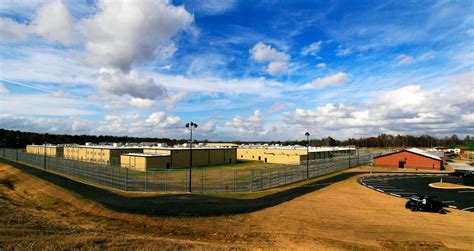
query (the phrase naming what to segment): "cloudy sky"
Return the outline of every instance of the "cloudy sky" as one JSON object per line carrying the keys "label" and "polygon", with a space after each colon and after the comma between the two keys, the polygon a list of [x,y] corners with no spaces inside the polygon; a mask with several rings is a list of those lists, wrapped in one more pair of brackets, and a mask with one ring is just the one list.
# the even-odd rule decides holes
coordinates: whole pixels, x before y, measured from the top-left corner
{"label": "cloudy sky", "polygon": [[474,133],[474,1],[468,1],[302,1],[140,0],[84,0],[22,1],[0,0],[0,128],[39,132],[75,134],[96,134],[183,138],[188,136],[183,124],[191,120],[200,125],[195,134],[199,139],[220,140],[272,140],[303,139],[307,130],[316,138],[330,136],[338,139],[373,136],[381,133],[444,136],[456,133],[461,136]]}

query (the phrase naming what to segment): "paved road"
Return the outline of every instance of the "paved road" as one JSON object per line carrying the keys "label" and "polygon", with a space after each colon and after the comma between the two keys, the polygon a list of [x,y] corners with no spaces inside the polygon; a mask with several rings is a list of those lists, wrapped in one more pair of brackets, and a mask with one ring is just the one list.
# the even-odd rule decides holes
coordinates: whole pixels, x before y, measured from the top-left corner
{"label": "paved road", "polygon": [[442,179],[445,182],[458,184],[462,184],[462,179],[444,174],[392,174],[388,175],[366,176],[359,179],[359,183],[377,191],[398,197],[407,198],[414,194],[424,194],[435,197],[449,205],[450,207],[462,210],[474,212],[474,189],[439,189],[428,187],[430,183],[438,182]]}
{"label": "paved road", "polygon": [[470,164],[462,163],[456,163],[452,162],[454,163],[450,163],[448,164],[454,168],[452,169],[459,170],[465,170],[474,171],[474,166],[468,165]]}
{"label": "paved road", "polygon": [[42,179],[64,188],[102,205],[110,209],[121,212],[157,216],[208,216],[227,215],[245,213],[259,210],[279,204],[293,199],[300,196],[320,189],[340,181],[344,180],[360,173],[343,173],[336,176],[312,183],[256,199],[233,199],[207,196],[196,194],[168,195],[147,197],[127,197],[93,186],[89,185],[32,167],[4,159],[0,159],[0,161],[12,166],[24,172]]}

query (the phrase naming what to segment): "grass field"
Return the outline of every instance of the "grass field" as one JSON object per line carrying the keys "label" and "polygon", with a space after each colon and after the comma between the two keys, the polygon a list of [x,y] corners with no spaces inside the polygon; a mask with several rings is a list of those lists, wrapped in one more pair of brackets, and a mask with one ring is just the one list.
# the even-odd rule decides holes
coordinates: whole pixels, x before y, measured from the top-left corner
{"label": "grass field", "polygon": [[455,210],[445,215],[426,213],[414,213],[404,209],[405,200],[385,195],[359,185],[356,181],[358,176],[276,206],[252,213],[233,216],[198,218],[158,218],[125,214],[112,211],[56,186],[25,174],[6,165],[0,164],[0,247],[23,249],[99,249],[107,248],[122,249],[194,249],[204,250],[241,249],[342,250],[340,249],[392,250],[471,249],[474,245],[474,224],[474,214]]}

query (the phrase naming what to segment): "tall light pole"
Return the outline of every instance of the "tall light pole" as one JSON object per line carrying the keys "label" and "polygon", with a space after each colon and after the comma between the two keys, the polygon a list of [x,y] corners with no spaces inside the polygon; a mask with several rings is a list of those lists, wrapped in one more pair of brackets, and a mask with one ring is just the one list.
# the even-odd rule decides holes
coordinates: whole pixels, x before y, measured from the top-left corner
{"label": "tall light pole", "polygon": [[308,132],[306,132],[305,135],[307,139],[307,158],[306,165],[307,163],[306,173],[307,175],[306,174],[307,178],[306,176],[307,180],[309,177],[309,139],[310,133]]}
{"label": "tall light pole", "polygon": [[18,163],[18,156],[19,152],[18,154],[19,148],[19,136],[17,136],[16,139],[16,160]]}
{"label": "tall light pole", "polygon": [[46,166],[47,156],[46,158],[47,154],[46,155],[47,147],[47,139],[48,135],[46,132],[45,136],[45,140],[43,149],[44,151],[44,162],[43,169],[46,170]]}
{"label": "tall light pole", "polygon": [[189,174],[189,178],[188,191],[191,192],[192,192],[192,143],[193,145],[192,134],[194,128],[195,130],[198,126],[196,123],[192,122],[188,123],[187,122],[185,126],[189,131],[190,129],[190,142],[189,140],[190,146],[190,157]]}
{"label": "tall light pole", "polygon": [[5,157],[5,150],[7,146],[5,137],[3,140],[3,157]]}

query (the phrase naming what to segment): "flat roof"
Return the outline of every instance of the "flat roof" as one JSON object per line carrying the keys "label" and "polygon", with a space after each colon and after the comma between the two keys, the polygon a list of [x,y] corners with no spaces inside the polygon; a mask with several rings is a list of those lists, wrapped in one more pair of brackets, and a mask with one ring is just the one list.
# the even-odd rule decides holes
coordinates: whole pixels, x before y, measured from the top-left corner
{"label": "flat roof", "polygon": [[[177,148],[169,147],[144,147],[141,149],[152,150],[171,150],[169,151],[178,150],[188,150],[191,148],[187,147],[181,147]],[[217,147],[192,147],[193,150],[231,150],[236,148]]]}
{"label": "flat roof", "polygon": [[51,148],[65,147],[62,145],[45,145],[47,146],[43,145],[28,145],[26,146],[31,146],[46,147],[53,147]]}
{"label": "flat roof", "polygon": [[[241,149],[249,149],[276,150],[302,150],[306,151],[308,149],[305,147],[273,147],[269,146],[265,147],[261,146],[263,147],[238,147]],[[355,150],[355,148],[337,147],[339,148],[323,147],[317,147],[319,148],[310,147],[309,150],[309,152],[325,152],[340,151]]]}
{"label": "flat roof", "polygon": [[171,156],[168,154],[155,154],[139,153],[130,153],[126,154],[122,154],[123,156],[127,156],[144,157],[158,157]]}
{"label": "flat roof", "polygon": [[138,147],[122,146],[118,146],[100,145],[87,146],[85,145],[67,145],[64,147],[70,147],[85,148],[102,149],[113,149],[117,150],[132,149],[143,149],[143,147]]}

